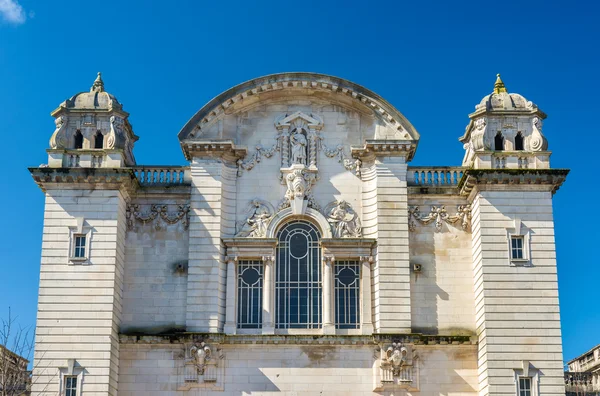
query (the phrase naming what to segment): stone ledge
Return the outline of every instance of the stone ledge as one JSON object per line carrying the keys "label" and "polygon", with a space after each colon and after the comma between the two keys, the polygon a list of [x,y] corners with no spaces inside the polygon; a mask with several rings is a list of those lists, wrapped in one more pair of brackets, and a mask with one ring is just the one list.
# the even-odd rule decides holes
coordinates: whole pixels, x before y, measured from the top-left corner
{"label": "stone ledge", "polygon": [[354,335],[346,336],[334,335],[227,335],[220,333],[194,333],[182,332],[178,333],[157,335],[131,334],[120,333],[119,338],[120,344],[177,344],[185,342],[210,340],[210,342],[222,344],[246,344],[269,345],[376,345],[383,343],[399,342],[404,344],[423,345],[477,345],[477,336],[449,336],[414,334],[406,334]]}
{"label": "stone ledge", "polygon": [[473,190],[476,185],[478,189],[492,189],[496,186],[516,186],[523,185],[529,187],[536,185],[543,187],[554,194],[560,188],[570,170],[566,169],[467,169],[464,174],[458,185],[461,195],[469,195]]}

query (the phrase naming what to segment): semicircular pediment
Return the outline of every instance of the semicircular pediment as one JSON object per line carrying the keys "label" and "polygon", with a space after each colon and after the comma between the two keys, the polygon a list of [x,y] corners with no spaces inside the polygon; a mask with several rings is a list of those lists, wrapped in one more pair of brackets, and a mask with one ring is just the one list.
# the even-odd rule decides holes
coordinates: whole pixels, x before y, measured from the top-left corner
{"label": "semicircular pediment", "polygon": [[[346,80],[332,76],[310,73],[281,73],[258,78],[242,83],[220,94],[205,105],[187,122],[178,135],[180,142],[192,142],[227,140],[236,145],[251,147],[259,143],[263,133],[272,134],[282,119],[301,113],[322,123],[324,135],[329,135],[346,144],[362,146],[366,141],[378,140],[411,142],[415,145],[419,139],[419,134],[406,118],[385,100],[370,90]],[[307,118],[306,123],[314,122]]]}

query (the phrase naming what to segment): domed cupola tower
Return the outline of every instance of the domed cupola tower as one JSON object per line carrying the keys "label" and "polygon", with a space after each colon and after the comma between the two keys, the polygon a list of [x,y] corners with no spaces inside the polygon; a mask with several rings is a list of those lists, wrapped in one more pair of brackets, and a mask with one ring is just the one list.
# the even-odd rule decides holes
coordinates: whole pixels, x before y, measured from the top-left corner
{"label": "domed cupola tower", "polygon": [[548,169],[550,153],[548,149],[548,143],[542,132],[542,122],[547,116],[535,104],[516,93],[508,93],[505,85],[498,74],[492,93],[484,97],[479,104],[475,106],[475,111],[469,115],[470,121],[463,136],[459,139],[464,145],[466,152],[462,165],[477,169],[519,168],[526,169]]}
{"label": "domed cupola tower", "polygon": [[131,166],[135,165],[135,159],[133,153],[133,147],[138,138],[134,133],[128,119],[129,113],[125,112],[122,106],[115,97],[104,90],[104,83],[99,72],[89,92],[80,92],[62,103],[51,114],[55,119],[56,128],[50,139],[48,166],[54,168],[80,167],[85,168],[113,168]]}

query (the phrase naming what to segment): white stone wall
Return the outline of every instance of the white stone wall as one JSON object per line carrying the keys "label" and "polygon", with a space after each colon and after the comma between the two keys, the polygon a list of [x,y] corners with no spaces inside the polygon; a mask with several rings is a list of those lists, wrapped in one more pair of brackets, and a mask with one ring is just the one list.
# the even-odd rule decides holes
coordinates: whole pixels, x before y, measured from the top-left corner
{"label": "white stone wall", "polygon": [[374,358],[376,345],[353,346],[319,345],[221,345],[223,358],[218,361],[223,367],[214,386],[220,390],[213,389],[209,386],[188,391],[177,391],[183,384],[181,373],[183,347],[179,345],[122,344],[119,396],[182,396],[190,394],[215,395],[243,395],[264,396],[279,393],[285,395],[402,395],[437,396],[441,394],[457,396],[474,396],[477,391],[477,368],[476,347],[469,345],[443,345],[414,347],[419,359],[420,391],[406,393],[398,388],[384,391],[373,391],[378,385],[375,378],[378,364]]}
{"label": "white stone wall", "polygon": [[[438,232],[433,222],[427,225],[417,223],[415,231],[410,232],[410,265],[421,264],[421,272],[411,272],[411,285],[410,292],[412,331],[417,333],[451,335],[474,335],[476,330],[475,325],[475,308],[473,294],[473,273],[471,235],[469,230],[463,230],[460,221],[453,224],[443,223],[442,230]],[[449,215],[455,215],[458,206],[467,204],[464,200],[454,197],[435,197],[431,198],[426,195],[409,195],[409,207],[417,206],[423,215],[428,214],[432,206],[445,206]]]}
{"label": "white stone wall", "polygon": [[[479,338],[479,369],[480,395],[514,395],[516,391],[515,380],[515,369],[522,369],[524,361],[529,361],[530,367],[541,371],[539,390],[540,395],[564,395],[563,362],[558,299],[558,290],[551,193],[546,191],[502,190],[497,191],[483,191],[476,195],[473,204],[473,251],[477,331]],[[509,256],[507,230],[514,227],[514,218],[521,218],[523,226],[531,232],[531,266],[509,266]]]}
{"label": "white stone wall", "polygon": [[[120,330],[122,332],[158,333],[175,329],[185,329],[186,323],[187,280],[189,234],[181,221],[171,225],[161,221],[146,223],[136,221],[132,230],[128,230],[126,240],[123,297],[123,319]],[[136,200],[132,202],[141,205],[141,210],[147,210],[153,203],[168,204],[171,209],[181,203],[186,203],[186,200],[163,199],[158,197],[153,200]],[[156,224],[160,224],[160,228],[156,229]],[[183,270],[177,267],[183,265]]]}
{"label": "white stone wall", "polygon": [[[57,189],[46,192],[36,339],[34,379],[32,389],[33,395],[56,395],[59,388],[59,368],[66,368],[68,359],[75,359],[78,367],[85,368],[86,395],[116,395],[117,391],[119,352],[118,334],[122,309],[122,285],[125,235],[125,201],[121,192],[113,190],[88,190]],[[90,258],[88,263],[73,265],[69,260],[69,239],[70,227],[76,227],[79,216],[85,218],[84,226],[93,229],[89,246]]]}

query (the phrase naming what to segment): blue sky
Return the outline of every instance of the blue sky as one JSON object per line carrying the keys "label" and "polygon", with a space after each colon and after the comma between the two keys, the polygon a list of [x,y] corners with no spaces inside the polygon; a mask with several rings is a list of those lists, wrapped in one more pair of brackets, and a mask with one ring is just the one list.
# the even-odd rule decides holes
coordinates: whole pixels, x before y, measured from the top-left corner
{"label": "blue sky", "polygon": [[597,302],[600,282],[600,259],[597,255],[599,184],[596,170],[598,129],[595,118],[600,104],[598,4],[590,1],[417,2],[389,1],[220,2],[170,1],[66,1],[0,0],[0,110],[2,142],[0,164],[5,173],[0,201],[4,226],[0,228],[0,317],[5,316],[10,305],[24,327],[35,325],[44,197],[25,168],[48,162],[45,150],[55,125],[49,113],[72,94],[88,90],[98,71],[102,71],[106,89],[121,101],[139,138],[135,152],[139,164],[184,164],[176,133],[203,104],[229,87],[258,76],[285,71],[311,71],[344,77],[377,92],[404,114],[422,135],[413,165],[460,165],[464,152],[457,138],[462,135],[475,104],[492,90],[496,73],[501,73],[509,92],[517,92],[539,105],[549,116],[544,125],[555,168],[571,168],[571,174],[554,199],[559,280],[565,359],[571,358],[600,343],[600,306]]}

